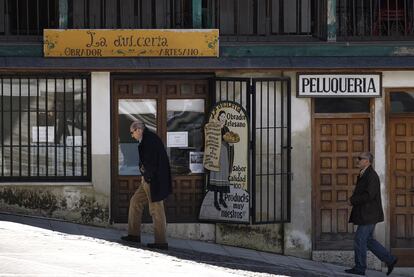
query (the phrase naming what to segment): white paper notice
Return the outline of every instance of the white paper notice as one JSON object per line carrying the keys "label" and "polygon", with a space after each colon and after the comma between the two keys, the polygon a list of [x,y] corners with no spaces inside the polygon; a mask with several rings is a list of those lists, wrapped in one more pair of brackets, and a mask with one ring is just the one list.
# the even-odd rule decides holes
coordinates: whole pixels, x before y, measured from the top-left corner
{"label": "white paper notice", "polygon": [[167,147],[188,147],[188,132],[167,132]]}
{"label": "white paper notice", "polygon": [[82,146],[82,136],[67,136],[66,139],[66,145],[71,146],[71,145],[78,146]]}
{"label": "white paper notice", "polygon": [[[43,142],[54,143],[54,131],[55,127],[53,126],[33,126],[32,129],[32,142]],[[38,132],[39,130],[39,134]]]}
{"label": "white paper notice", "polygon": [[189,152],[189,162],[190,166],[189,166],[192,173],[204,173],[203,158],[203,156],[204,152]]}

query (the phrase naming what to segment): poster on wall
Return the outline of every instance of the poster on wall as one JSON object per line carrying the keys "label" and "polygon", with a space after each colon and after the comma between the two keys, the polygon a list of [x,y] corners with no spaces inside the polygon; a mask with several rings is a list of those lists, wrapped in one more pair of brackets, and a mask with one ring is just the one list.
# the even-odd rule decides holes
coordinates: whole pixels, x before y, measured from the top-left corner
{"label": "poster on wall", "polygon": [[209,115],[209,120],[204,126],[205,138],[203,164],[206,176],[206,192],[201,207],[199,216],[200,220],[219,222],[228,222],[249,223],[250,200],[249,189],[248,147],[249,143],[248,120],[246,112],[241,105],[230,101],[220,101],[212,109]]}

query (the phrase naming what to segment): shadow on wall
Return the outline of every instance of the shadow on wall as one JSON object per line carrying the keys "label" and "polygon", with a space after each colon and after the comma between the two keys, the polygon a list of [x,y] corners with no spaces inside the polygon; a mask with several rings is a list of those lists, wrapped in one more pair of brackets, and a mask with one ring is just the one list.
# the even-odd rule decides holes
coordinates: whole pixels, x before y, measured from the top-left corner
{"label": "shadow on wall", "polygon": [[[4,211],[29,215],[33,215],[49,217],[63,219],[85,224],[89,224],[103,226],[108,225],[109,221],[109,211],[108,207],[104,205],[96,199],[94,195],[81,195],[77,201],[73,203],[73,199],[69,199],[63,195],[58,195],[48,190],[27,188],[0,188],[0,211]],[[67,204],[71,201],[71,205]]]}

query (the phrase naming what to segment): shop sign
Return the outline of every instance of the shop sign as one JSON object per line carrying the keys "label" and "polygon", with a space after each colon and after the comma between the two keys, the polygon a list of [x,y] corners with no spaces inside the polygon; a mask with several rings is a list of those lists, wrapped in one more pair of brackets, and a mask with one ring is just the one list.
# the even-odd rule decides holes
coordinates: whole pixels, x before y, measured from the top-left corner
{"label": "shop sign", "polygon": [[248,134],[248,121],[247,114],[241,105],[230,101],[223,101],[218,103],[212,109],[209,115],[209,121],[204,126],[205,138],[203,164],[206,176],[206,193],[201,207],[199,216],[200,220],[204,220],[218,222],[232,222],[249,223],[249,215],[250,200],[248,171],[249,173],[248,154],[249,137]]}
{"label": "shop sign", "polygon": [[381,74],[367,74],[362,73],[358,74],[297,74],[297,88],[298,90],[297,97],[381,97]]}
{"label": "shop sign", "polygon": [[44,56],[47,57],[218,57],[219,53],[218,41],[219,33],[219,29],[136,29],[132,30],[122,29],[72,29],[68,30],[56,29],[44,29]]}

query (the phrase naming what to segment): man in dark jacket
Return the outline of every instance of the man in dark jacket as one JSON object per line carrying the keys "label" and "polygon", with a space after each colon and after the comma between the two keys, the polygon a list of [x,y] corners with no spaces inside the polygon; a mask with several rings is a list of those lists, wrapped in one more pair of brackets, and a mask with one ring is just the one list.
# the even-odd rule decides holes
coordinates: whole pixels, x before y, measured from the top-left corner
{"label": "man in dark jacket", "polygon": [[382,261],[386,263],[388,267],[387,276],[391,273],[394,267],[397,262],[397,258],[393,256],[377,241],[373,237],[373,235],[376,223],[384,221],[384,217],[381,199],[380,184],[379,178],[372,166],[373,156],[370,152],[363,152],[358,157],[358,166],[360,170],[355,188],[353,194],[349,200],[352,208],[349,222],[358,225],[355,235],[354,241],[355,267],[345,270],[345,272],[358,275],[365,275],[367,250],[368,249]]}
{"label": "man in dark jacket", "polygon": [[140,242],[140,233],[142,213],[145,205],[149,202],[149,210],[153,220],[155,242],[147,245],[149,248],[168,249],[168,244],[166,241],[166,220],[163,200],[167,198],[172,191],[171,176],[171,172],[168,157],[163,143],[159,137],[148,129],[142,121],[138,120],[131,124],[130,129],[131,136],[139,142],[138,148],[140,161],[139,166],[142,176],[140,186],[132,197],[130,201],[128,220],[128,235],[120,238],[127,241]]}

